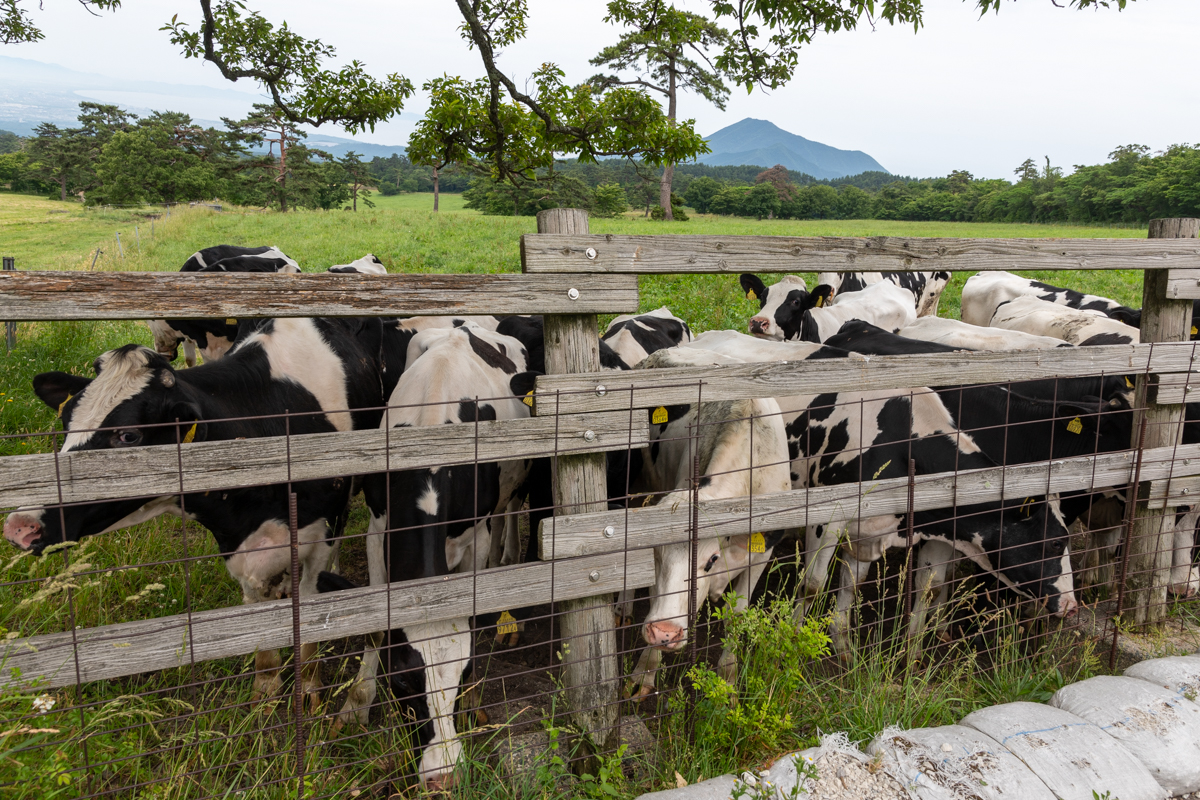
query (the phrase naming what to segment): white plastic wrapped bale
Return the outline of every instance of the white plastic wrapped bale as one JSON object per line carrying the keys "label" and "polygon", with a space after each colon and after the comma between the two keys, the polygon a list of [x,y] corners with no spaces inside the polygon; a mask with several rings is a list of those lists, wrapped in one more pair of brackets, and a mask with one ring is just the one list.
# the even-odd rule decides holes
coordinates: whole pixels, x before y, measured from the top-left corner
{"label": "white plastic wrapped bale", "polygon": [[911,796],[896,777],[883,769],[851,743],[844,732],[822,736],[820,746],[783,756],[758,778],[744,775],[738,780],[745,785],[756,779],[757,786],[748,786],[758,793],[747,792],[745,796],[769,797],[773,800],[790,800],[795,797],[810,800],[908,800]]}
{"label": "white plastic wrapped bale", "polygon": [[1123,673],[1127,677],[1141,679],[1168,689],[1189,700],[1200,703],[1200,653],[1189,656],[1176,656],[1147,660],[1131,666]]}
{"label": "white plastic wrapped bale", "polygon": [[728,800],[737,782],[733,775],[723,775],[711,779],[683,787],[644,794],[639,796],[636,800]]}
{"label": "white plastic wrapped bale", "polygon": [[1174,795],[1200,790],[1200,707],[1170,690],[1135,678],[1112,676],[1098,676],[1063,688],[1051,698],[1050,705],[1070,712],[1097,725],[1107,734],[1120,742],[1147,767],[1160,785]]}
{"label": "white plastic wrapped bale", "polygon": [[1122,800],[1159,800],[1168,796],[1146,767],[1118,741],[1105,733],[1095,724],[1064,710],[1031,702],[1016,702],[979,710],[966,716],[960,724],[985,733],[1022,760],[1060,800],[1094,800],[1093,792]]}
{"label": "white plastic wrapped bale", "polygon": [[868,746],[867,752],[882,759],[885,769],[902,780],[909,792],[921,800],[1055,800],[1055,795],[1022,761],[990,737],[974,729],[957,725],[903,731],[894,727],[886,729]]}

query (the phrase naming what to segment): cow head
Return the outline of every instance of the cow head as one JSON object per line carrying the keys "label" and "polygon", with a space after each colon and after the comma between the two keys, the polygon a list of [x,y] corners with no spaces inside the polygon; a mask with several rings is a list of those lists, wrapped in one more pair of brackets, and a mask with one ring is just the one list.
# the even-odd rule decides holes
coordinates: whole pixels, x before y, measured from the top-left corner
{"label": "cow head", "polygon": [[739,281],[748,299],[758,299],[761,311],[749,320],[749,334],[780,341],[799,338],[804,311],[814,307],[822,307],[831,300],[833,293],[832,287],[825,285],[818,286],[809,292],[803,279],[797,276],[788,275],[770,287],[766,287],[758,276],[747,273],[741,275]]}
{"label": "cow head", "polygon": [[[650,646],[669,652],[677,652],[687,644],[691,551],[691,543],[683,542],[655,548],[655,583],[651,591],[650,607],[643,628],[643,638]],[[698,542],[695,573],[697,602],[702,604],[706,598],[714,603],[719,601],[738,572],[748,568],[750,557],[749,534],[704,539]],[[675,493],[666,496],[660,504],[670,505],[680,501],[687,502],[686,493]]]}
{"label": "cow head", "polygon": [[[199,408],[164,357],[140,346],[130,345],[102,354],[93,364],[98,377],[90,379],[59,372],[42,373],[34,377],[34,392],[62,418],[65,432],[63,452],[120,448],[205,440],[208,431]],[[79,504],[60,510],[20,509],[9,514],[4,525],[4,537],[20,548],[40,553],[46,546],[73,540],[134,523],[124,521],[147,504],[147,498]]]}
{"label": "cow head", "polygon": [[989,515],[992,531],[983,533],[983,541],[994,570],[1004,583],[1035,606],[1057,617],[1068,617],[1076,612],[1078,605],[1074,595],[1068,531],[1056,495],[1049,498],[1037,497],[1005,502],[1001,513]]}

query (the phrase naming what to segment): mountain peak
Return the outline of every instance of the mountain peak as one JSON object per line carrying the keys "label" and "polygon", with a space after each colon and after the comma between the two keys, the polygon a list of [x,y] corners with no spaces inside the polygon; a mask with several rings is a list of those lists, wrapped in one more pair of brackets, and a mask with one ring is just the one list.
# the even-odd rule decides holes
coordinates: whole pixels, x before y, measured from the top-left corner
{"label": "mountain peak", "polygon": [[770,121],[747,117],[720,130],[705,138],[712,152],[699,158],[700,162],[716,166],[749,164],[768,168],[779,163],[791,170],[808,174],[819,179],[832,179],[869,171],[888,172],[875,159],[861,151],[844,150],[810,140],[782,129]]}

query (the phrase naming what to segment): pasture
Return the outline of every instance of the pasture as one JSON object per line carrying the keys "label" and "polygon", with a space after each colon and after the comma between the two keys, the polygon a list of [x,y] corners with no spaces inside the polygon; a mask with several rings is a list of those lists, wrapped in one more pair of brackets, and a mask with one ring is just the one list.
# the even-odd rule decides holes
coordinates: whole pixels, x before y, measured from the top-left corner
{"label": "pasture", "polygon": [[[713,686],[699,682],[701,718],[690,731],[681,721],[682,689],[666,697],[655,731],[662,749],[636,773],[610,770],[604,782],[578,785],[563,781],[564,767],[549,760],[525,781],[507,781],[483,760],[488,737],[510,720],[494,719],[473,740],[462,797],[628,796],[674,784],[676,772],[689,782],[752,765],[765,757],[814,742],[816,731],[846,730],[852,739],[869,738],[888,723],[909,727],[950,723],[977,707],[1020,699],[1043,700],[1064,683],[1101,671],[1092,643],[1075,632],[1050,633],[1034,659],[1019,645],[1016,620],[993,620],[997,643],[982,666],[973,648],[957,645],[952,657],[916,667],[897,658],[899,643],[882,635],[848,668],[807,668],[805,654],[824,650],[821,634],[810,628],[792,632],[784,605],[768,605],[749,614],[730,635],[741,639],[746,690],[735,708]],[[0,739],[0,785],[15,797],[65,797],[117,789],[117,796],[208,797],[238,785],[246,798],[295,796],[288,698],[251,709],[248,681],[225,680],[246,671],[250,658],[230,658],[158,675],[99,682],[50,694],[60,706],[82,706],[85,711],[29,716],[34,694],[0,695],[0,727],[44,727],[16,747]],[[432,214],[429,195],[374,196],[378,208],[347,212],[276,213],[173,209],[169,219],[150,209],[95,211],[29,197],[0,194],[0,245],[21,269],[87,270],[97,247],[104,249],[95,270],[176,270],[193,251],[218,243],[277,245],[311,272],[374,252],[392,272],[519,272],[518,236],[536,231],[534,219],[487,217],[461,208],[461,197],[442,195],[443,212]],[[163,518],[39,558],[17,554],[0,562],[0,635],[23,636],[110,623],[236,605],[240,598],[208,534],[196,524]],[[0,370],[0,455],[54,450],[52,439],[30,440],[28,434],[53,430],[56,416],[33,395],[29,382],[36,373],[56,369],[87,375],[96,354],[129,342],[153,345],[145,325],[132,322],[21,323],[16,347]],[[811,236],[1050,237],[1144,238],[1142,229],[892,222],[750,220],[694,216],[685,223],[654,223],[632,212],[618,219],[591,221],[592,234],[757,234]],[[400,734],[368,731],[341,738],[316,725],[309,733],[307,797],[349,796],[379,781],[401,780],[407,768]],[[642,311],[666,304],[697,331],[742,328],[758,306],[745,298],[733,276],[679,275],[640,278]],[[1029,274],[1050,282],[1140,305],[1141,272]],[[324,684],[343,688],[356,667],[340,654],[362,647],[361,640],[324,646]],[[343,566],[351,576],[364,573],[361,539],[352,537],[343,548]],[[941,317],[957,317],[963,274],[957,274],[941,300]],[[99,765],[85,786],[71,769],[86,751],[86,761]],[[359,503],[346,534],[358,538],[366,529],[366,512]],[[1179,604],[1177,614],[1197,614],[1193,602]],[[154,780],[141,794],[121,788]],[[625,640],[622,652],[636,654],[633,639]],[[528,657],[552,660],[547,647]]]}

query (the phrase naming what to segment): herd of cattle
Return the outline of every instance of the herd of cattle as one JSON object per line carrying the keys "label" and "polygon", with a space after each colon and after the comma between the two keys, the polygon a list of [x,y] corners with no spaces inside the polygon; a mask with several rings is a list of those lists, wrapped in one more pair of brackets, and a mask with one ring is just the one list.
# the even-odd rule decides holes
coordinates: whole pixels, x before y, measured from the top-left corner
{"label": "herd of cattle", "polygon": [[[468,317],[153,321],[155,351],[130,344],[98,356],[91,379],[56,371],[35,376],[34,391],[63,421],[66,451],[524,418],[531,412],[522,400],[545,367],[541,317]],[[693,458],[698,453],[701,501],[904,476],[912,459],[917,476],[1129,449],[1133,416],[1130,378],[1116,376],[766,398],[650,410],[651,446],[608,456],[610,504],[691,502]],[[614,319],[599,340],[603,369],[624,370],[979,350],[1018,350],[1138,342],[1139,312],[1111,301],[995,271],[970,277],[962,293],[962,322],[935,316],[948,272],[820,274],[813,289],[792,275],[768,287],[754,274],[741,275],[742,290],[761,305],[747,332],[713,331],[697,336],[667,309]],[[340,477],[297,483],[301,596],[353,586],[337,574],[337,549],[354,487],[361,485],[371,519],[366,545],[371,585],[464,572],[536,558],[536,543],[522,549],[516,515],[528,503],[531,530],[553,510],[549,458]],[[1072,533],[1091,531],[1096,550],[1116,550],[1126,491],[1116,486],[1086,493],[967,505],[915,513],[916,593],[909,634],[920,639],[930,609],[947,598],[947,566],[958,553],[1038,611],[1065,618],[1078,607],[1069,543]],[[805,554],[799,619],[823,590],[836,553],[840,569],[832,631],[836,648],[846,653],[855,594],[875,561],[908,543],[903,515],[860,516],[850,507],[845,518],[795,531],[711,538],[665,546],[655,551],[656,580],[642,633],[647,644],[635,672],[639,692],[649,692],[662,654],[684,648],[688,631],[687,586],[695,580],[699,597],[719,600],[731,586],[744,606],[782,537],[797,534]],[[248,604],[290,592],[291,556],[286,486],[260,487],[13,511],[4,522],[4,537],[26,551],[113,531],[168,513],[195,520],[211,531]],[[437,787],[449,781],[460,750],[452,711],[472,659],[471,620],[461,619],[389,631],[372,638],[338,721],[367,723],[381,665],[397,697],[412,697],[420,724],[422,783]],[[277,249],[221,246],[195,253],[184,271],[300,271],[296,263]],[[1189,597],[1200,587],[1194,554],[1198,508],[1179,510],[1171,591]],[[264,699],[282,690],[280,654],[266,650],[256,655],[255,696]],[[304,653],[303,689],[314,703],[321,684],[316,661]],[[386,272],[376,257],[368,256],[330,271]],[[1184,441],[1200,443],[1200,409],[1189,408]],[[171,365],[182,343],[188,367],[200,352],[203,365],[177,370]],[[735,657],[723,652],[718,666],[728,675]],[[631,597],[619,597],[617,614],[627,615]]]}

